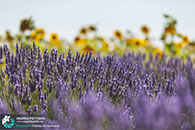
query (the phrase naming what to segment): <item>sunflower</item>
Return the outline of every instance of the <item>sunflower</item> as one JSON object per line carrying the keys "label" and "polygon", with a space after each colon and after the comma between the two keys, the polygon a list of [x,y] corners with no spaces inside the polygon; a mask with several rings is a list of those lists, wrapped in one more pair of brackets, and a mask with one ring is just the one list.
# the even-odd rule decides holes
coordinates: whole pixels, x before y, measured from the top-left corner
{"label": "sunflower", "polygon": [[186,35],[182,37],[183,41],[187,43],[191,42],[190,41],[188,37],[188,35],[187,37]]}
{"label": "sunflower", "polygon": [[37,28],[36,31],[37,37],[40,38],[41,41],[44,37],[45,35],[45,32],[43,28]]}
{"label": "sunflower", "polygon": [[169,26],[164,29],[164,33],[167,34],[173,34],[171,35],[176,34],[176,30],[175,26],[171,25],[172,26]]}
{"label": "sunflower", "polygon": [[[39,42],[39,39],[37,39],[37,37],[36,37],[36,31],[34,30],[31,31],[31,35],[30,35],[30,38],[32,41]],[[38,41],[37,41],[38,40]]]}
{"label": "sunflower", "polygon": [[75,42],[76,43],[80,41],[80,37],[78,36],[74,38],[76,39],[74,40]]}
{"label": "sunflower", "polygon": [[59,48],[60,46],[61,48],[62,44],[59,39],[58,36],[58,34],[56,33],[51,33],[50,36],[50,42],[53,46],[54,45]]}
{"label": "sunflower", "polygon": [[181,49],[186,43],[183,41],[176,43],[175,45],[177,49]]}
{"label": "sunflower", "polygon": [[82,49],[82,53],[83,51],[84,53],[92,51],[93,54],[95,52],[94,48],[90,47],[92,46],[87,45]]}
{"label": "sunflower", "polygon": [[145,46],[146,44],[146,40],[143,40],[139,38],[127,38],[126,41],[127,45],[132,45],[141,46]]}
{"label": "sunflower", "polygon": [[58,41],[59,39],[58,38],[58,34],[56,33],[51,33],[50,36],[50,42],[54,41]]}
{"label": "sunflower", "polygon": [[139,38],[135,38],[134,40],[133,38],[133,43],[138,46],[145,46],[146,42],[146,40],[143,40]]}
{"label": "sunflower", "polygon": [[33,29],[31,32],[31,36],[30,34],[31,38],[35,39],[36,33],[35,29],[34,31]]}
{"label": "sunflower", "polygon": [[103,42],[105,40],[104,37],[97,37],[97,41],[98,40]]}
{"label": "sunflower", "polygon": [[86,40],[87,39],[80,38],[82,37],[77,36],[76,38],[75,36],[74,43],[76,45],[84,45]]}
{"label": "sunflower", "polygon": [[29,25],[30,23],[28,19],[24,19],[21,23],[20,26],[20,30],[23,32],[28,29],[29,29]]}
{"label": "sunflower", "polygon": [[31,30],[35,28],[34,23],[34,19],[33,21],[31,17],[27,19],[23,19],[20,24],[20,30],[21,32],[25,32],[27,30]]}
{"label": "sunflower", "polygon": [[117,29],[114,33],[115,37],[121,40],[122,38],[122,33],[118,30]]}
{"label": "sunflower", "polygon": [[160,57],[162,57],[163,53],[163,51],[161,49],[157,48],[154,50],[154,53],[158,55]]}
{"label": "sunflower", "polygon": [[87,34],[87,29],[83,27],[80,31],[81,34]]}
{"label": "sunflower", "polygon": [[94,32],[97,30],[95,26],[91,25],[87,28],[91,31],[95,31]]}
{"label": "sunflower", "polygon": [[125,38],[127,45],[131,45],[132,44],[134,39],[130,38],[127,38],[126,40]]}
{"label": "sunflower", "polygon": [[103,41],[102,44],[102,50],[106,50],[104,51],[108,50],[109,46],[109,44],[105,41]]}
{"label": "sunflower", "polygon": [[144,34],[148,34],[150,31],[150,29],[145,25],[144,24],[141,28],[141,30]]}
{"label": "sunflower", "polygon": [[15,37],[11,36],[11,34],[7,29],[5,38],[8,42],[12,43],[10,42],[13,42],[14,38]]}

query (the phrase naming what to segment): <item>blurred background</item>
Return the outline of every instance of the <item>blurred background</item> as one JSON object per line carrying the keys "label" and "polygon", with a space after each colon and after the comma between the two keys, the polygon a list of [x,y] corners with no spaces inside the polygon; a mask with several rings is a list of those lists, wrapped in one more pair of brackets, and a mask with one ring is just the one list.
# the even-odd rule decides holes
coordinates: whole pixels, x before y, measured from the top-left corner
{"label": "blurred background", "polygon": [[0,34],[2,34],[5,30],[10,29],[13,33],[17,33],[18,29],[21,19],[26,18],[32,16],[35,21],[36,25],[39,27],[45,28],[48,33],[46,34],[47,38],[51,32],[58,32],[59,36],[70,41],[73,41],[75,36],[78,32],[81,27],[86,25],[93,24],[97,25],[99,33],[104,36],[109,37],[113,35],[114,29],[119,29],[123,31],[129,29],[133,32],[141,37],[139,27],[144,24],[147,24],[151,29],[151,36],[156,40],[155,45],[162,46],[159,42],[160,34],[163,30],[163,25],[165,21],[161,14],[168,13],[175,17],[179,21],[178,26],[178,30],[182,30],[187,35],[192,38],[194,38],[195,30],[195,18],[192,16],[195,16],[195,1],[193,0],[139,0],[100,0],[96,1],[92,0],[81,0],[83,1],[75,0],[57,0],[53,1],[45,0],[35,0],[31,1],[21,0],[0,0]]}
{"label": "blurred background", "polygon": [[0,0],[0,43],[8,43],[13,49],[16,42],[27,44],[31,43],[34,41],[43,48],[50,48],[54,47],[63,49],[78,48],[74,51],[80,51],[87,52],[91,50],[94,52],[117,52],[121,54],[129,50],[142,51],[158,53],[162,55],[163,50],[169,54],[178,56],[189,55],[185,53],[190,51],[190,55],[194,49],[188,50],[193,47],[195,48],[194,36],[195,32],[195,18],[192,16],[195,16],[195,0],[166,0],[162,1],[158,0],[135,0],[137,1],[129,0],[100,0],[96,1],[92,0],[70,0],[72,1],[64,0],[57,0],[53,1],[45,0],[35,0],[31,1],[21,0],[5,0],[7,1]]}

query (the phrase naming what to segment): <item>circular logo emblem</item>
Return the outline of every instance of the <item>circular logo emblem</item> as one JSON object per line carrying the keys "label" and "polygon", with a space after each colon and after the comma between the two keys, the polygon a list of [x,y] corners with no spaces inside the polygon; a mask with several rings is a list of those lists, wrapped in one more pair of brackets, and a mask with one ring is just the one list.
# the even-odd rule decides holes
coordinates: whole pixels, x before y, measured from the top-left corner
{"label": "circular logo emblem", "polygon": [[12,128],[14,126],[15,122],[13,118],[9,118],[11,117],[6,115],[5,116],[2,120],[2,125],[6,128]]}

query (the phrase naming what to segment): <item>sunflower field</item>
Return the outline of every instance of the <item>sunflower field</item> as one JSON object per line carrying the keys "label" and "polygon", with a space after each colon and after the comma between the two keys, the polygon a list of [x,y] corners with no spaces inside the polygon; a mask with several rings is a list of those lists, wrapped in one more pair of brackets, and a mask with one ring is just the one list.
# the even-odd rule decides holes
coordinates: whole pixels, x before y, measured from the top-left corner
{"label": "sunflower field", "polygon": [[[46,38],[46,32],[44,28],[37,28],[32,17],[22,20],[20,24],[19,31],[15,36],[8,29],[4,35],[0,35],[0,114],[14,114],[41,115],[45,116],[48,124],[59,124],[61,130],[181,130],[191,130],[195,129],[195,43],[186,35],[177,31],[177,23],[176,19],[169,15],[165,14],[164,17],[166,21],[162,32],[160,41],[164,44],[162,49],[155,46],[150,36],[151,30],[147,25],[141,26],[140,30],[143,34],[145,38],[139,38],[129,31],[125,33],[120,30],[115,30],[112,37],[108,39],[99,35],[97,27],[93,25],[82,27],[79,31],[73,42],[66,41],[59,37],[58,33],[54,32],[49,34],[49,39]],[[54,128],[42,128],[45,129],[56,129]]]}

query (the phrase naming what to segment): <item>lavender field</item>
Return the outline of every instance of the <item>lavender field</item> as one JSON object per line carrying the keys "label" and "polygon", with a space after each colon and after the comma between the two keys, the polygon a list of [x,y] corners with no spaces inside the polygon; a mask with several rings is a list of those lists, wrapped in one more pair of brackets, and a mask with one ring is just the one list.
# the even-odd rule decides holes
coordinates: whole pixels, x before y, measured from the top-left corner
{"label": "lavender field", "polygon": [[80,130],[111,130],[180,130],[190,130],[195,129],[195,103],[194,105],[195,90],[194,86],[195,82],[195,73],[194,64],[190,58],[185,59],[176,57],[169,57],[163,54],[161,59],[158,55],[149,54],[128,52],[120,56],[117,54],[108,54],[106,57],[98,55],[94,56],[91,51],[86,53],[72,53],[71,50],[60,54],[57,49],[51,49],[49,54],[47,49],[42,53],[39,47],[34,42],[32,47],[27,45],[17,44],[14,52],[11,52],[7,45],[1,46],[0,51],[1,66],[0,75],[0,110],[1,114],[33,114],[37,115],[42,114],[46,116],[49,122],[54,123],[58,122],[61,126],[61,129]]}

